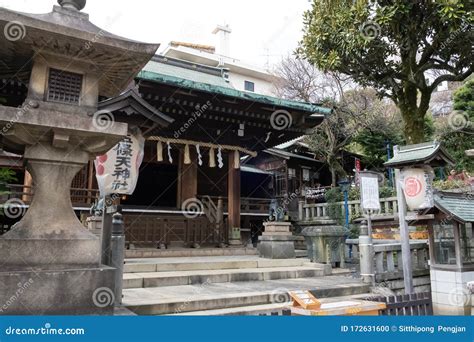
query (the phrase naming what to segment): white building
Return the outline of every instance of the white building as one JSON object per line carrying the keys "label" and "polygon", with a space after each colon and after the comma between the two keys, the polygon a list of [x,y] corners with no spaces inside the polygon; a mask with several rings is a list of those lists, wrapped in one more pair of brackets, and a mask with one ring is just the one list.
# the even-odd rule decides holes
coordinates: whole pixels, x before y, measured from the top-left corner
{"label": "white building", "polygon": [[275,77],[271,74],[263,69],[247,64],[237,59],[230,57],[230,37],[231,29],[227,26],[218,25],[212,33],[218,35],[218,41],[217,48],[211,46],[178,42],[171,42],[162,53],[162,56],[180,59],[194,63],[199,64],[227,69],[230,84],[237,90],[252,92],[259,94],[273,96],[275,95],[273,82]]}

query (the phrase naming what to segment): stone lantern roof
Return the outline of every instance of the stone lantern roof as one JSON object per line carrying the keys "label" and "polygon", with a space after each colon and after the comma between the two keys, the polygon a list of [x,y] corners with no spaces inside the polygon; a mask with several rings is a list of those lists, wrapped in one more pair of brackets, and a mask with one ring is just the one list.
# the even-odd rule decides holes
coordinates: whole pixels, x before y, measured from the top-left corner
{"label": "stone lantern roof", "polygon": [[80,11],[85,5],[86,0],[58,0],[59,6],[54,6],[52,12],[44,14],[35,14],[23,13],[0,8],[0,28],[4,34],[0,35],[0,60],[5,63],[0,63],[0,74],[10,78],[18,79],[26,83],[28,82],[33,62],[38,55],[48,54],[69,59],[71,62],[86,63],[90,65],[91,70],[99,75],[99,95],[110,97],[119,95],[156,52],[160,44],[147,44],[118,36],[103,30],[90,22],[88,14]]}

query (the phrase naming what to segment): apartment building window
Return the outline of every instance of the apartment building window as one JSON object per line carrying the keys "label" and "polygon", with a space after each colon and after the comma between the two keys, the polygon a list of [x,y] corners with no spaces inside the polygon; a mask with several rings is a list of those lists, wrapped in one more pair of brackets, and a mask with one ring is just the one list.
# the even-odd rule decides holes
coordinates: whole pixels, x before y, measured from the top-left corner
{"label": "apartment building window", "polygon": [[254,82],[246,81],[245,80],[244,87],[245,91],[249,91],[254,92],[255,90],[255,86]]}

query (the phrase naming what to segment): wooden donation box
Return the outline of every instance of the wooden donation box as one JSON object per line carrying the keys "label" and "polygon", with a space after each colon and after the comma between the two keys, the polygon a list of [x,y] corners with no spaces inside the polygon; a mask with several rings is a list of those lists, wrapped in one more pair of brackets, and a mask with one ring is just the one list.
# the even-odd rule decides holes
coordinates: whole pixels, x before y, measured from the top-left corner
{"label": "wooden donation box", "polygon": [[332,315],[337,316],[378,316],[380,310],[384,310],[387,306],[383,303],[360,300],[354,300],[326,303],[322,303],[308,291],[295,291],[289,293],[293,301],[290,314],[298,316],[328,316]]}

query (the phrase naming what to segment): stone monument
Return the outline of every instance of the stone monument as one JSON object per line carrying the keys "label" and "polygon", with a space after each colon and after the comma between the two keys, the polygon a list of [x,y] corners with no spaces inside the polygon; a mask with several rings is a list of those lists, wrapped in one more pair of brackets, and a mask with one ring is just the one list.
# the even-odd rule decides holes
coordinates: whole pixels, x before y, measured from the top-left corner
{"label": "stone monument", "polygon": [[[0,28],[5,34],[0,37],[0,59],[8,68],[0,67],[1,77],[28,83],[28,93],[21,108],[0,105],[0,122],[3,148],[7,151],[23,155],[27,170],[33,176],[34,194],[32,202],[24,217],[7,233],[0,237],[0,303],[9,303],[0,308],[0,314],[14,315],[31,314],[111,314],[113,307],[114,269],[100,263],[100,240],[81,225],[72,208],[70,194],[71,180],[91,160],[107,151],[127,134],[127,124],[115,122],[110,116],[103,116],[97,110],[99,96],[112,97],[119,95],[154,54],[159,46],[131,41],[106,32],[92,24],[85,13],[79,11],[85,6],[86,0],[59,0],[51,13],[36,15],[0,9]],[[27,283],[29,287],[19,292],[20,285]]]}

